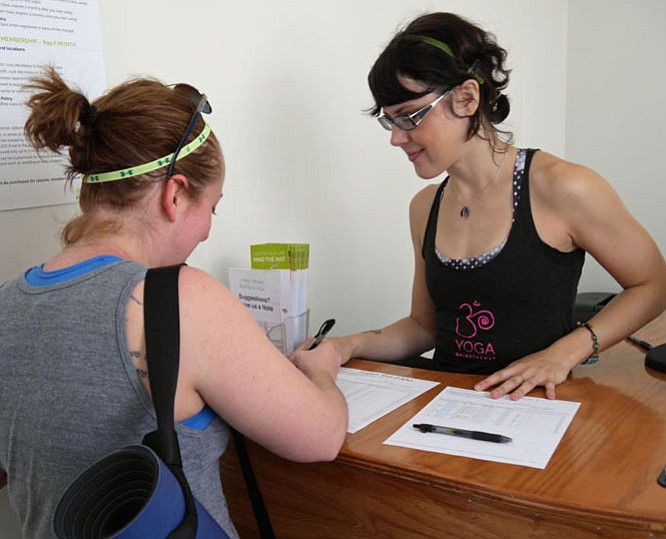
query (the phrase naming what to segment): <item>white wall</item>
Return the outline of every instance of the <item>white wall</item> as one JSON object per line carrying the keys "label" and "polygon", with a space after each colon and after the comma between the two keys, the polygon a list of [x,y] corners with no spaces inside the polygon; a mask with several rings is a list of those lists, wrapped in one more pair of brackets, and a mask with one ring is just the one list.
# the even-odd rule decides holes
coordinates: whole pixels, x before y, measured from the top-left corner
{"label": "white wall", "polygon": [[[149,73],[167,81],[189,81],[207,93],[214,109],[209,121],[222,141],[228,167],[226,185],[210,240],[199,248],[191,260],[225,281],[228,265],[249,266],[249,244],[270,241],[299,241],[311,243],[310,306],[313,326],[328,317],[338,318],[338,334],[381,326],[408,313],[413,262],[408,226],[408,205],[412,195],[423,185],[402,152],[393,148],[376,121],[361,112],[373,104],[365,81],[370,67],[398,26],[420,13],[443,7],[441,3],[397,0],[319,2],[296,0],[222,3],[214,0],[191,2],[194,9],[182,10],[182,2],[104,0],[100,3],[109,86],[125,80],[130,74]],[[564,118],[566,5],[556,1],[535,3],[527,0],[496,1],[448,1],[445,8],[471,17],[493,31],[510,50],[515,79],[511,94],[517,104],[511,120],[520,140],[564,152]],[[548,100],[549,107],[538,107],[539,95]],[[541,69],[544,54],[551,69]]]}
{"label": "white wall", "polygon": [[[181,1],[142,0],[100,0],[100,5],[108,82],[110,86],[139,74],[150,74],[169,82],[187,81],[207,92],[214,109],[209,121],[223,143],[228,169],[225,193],[209,241],[198,249],[191,261],[225,281],[228,265],[248,266],[250,244],[268,241],[299,241],[311,243],[311,304],[313,326],[323,318],[336,317],[338,334],[384,325],[408,312],[413,258],[408,228],[408,205],[412,195],[422,186],[402,152],[391,147],[375,120],[361,113],[373,103],[366,82],[368,70],[397,27],[421,13],[443,7],[439,2],[395,0],[320,2],[301,0],[234,2],[199,0],[183,10]],[[500,42],[509,49],[514,72],[510,95],[515,103],[509,124],[519,141],[564,153],[564,140],[566,4],[559,1],[507,0],[501,3],[486,0],[446,2],[446,9],[468,16],[497,34]],[[12,255],[3,257],[0,279],[6,278],[50,255],[57,247],[53,208],[0,213],[0,227],[16,231],[12,238],[2,239],[1,251]],[[75,209],[66,205],[59,214]]]}
{"label": "white wall", "polygon": [[[569,3],[566,132],[566,158],[583,163],[601,173],[613,186],[631,212],[656,240],[662,252],[666,251],[666,192],[663,158],[666,154],[666,138],[662,135],[666,122],[666,72],[665,68],[666,34],[663,28],[666,21],[666,3],[662,0],[577,0]],[[588,255],[580,289],[619,291],[618,284]]]}

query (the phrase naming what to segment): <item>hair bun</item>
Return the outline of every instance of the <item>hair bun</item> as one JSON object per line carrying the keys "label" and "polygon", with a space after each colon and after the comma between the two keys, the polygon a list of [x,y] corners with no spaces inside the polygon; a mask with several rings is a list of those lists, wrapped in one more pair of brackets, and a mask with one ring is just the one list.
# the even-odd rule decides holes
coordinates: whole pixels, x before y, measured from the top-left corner
{"label": "hair bun", "polygon": [[501,123],[503,121],[508,117],[510,110],[510,105],[508,97],[504,93],[499,93],[496,99],[494,104],[491,108],[490,119],[493,124]]}
{"label": "hair bun", "polygon": [[96,120],[98,115],[97,107],[93,105],[89,105],[85,111],[81,116],[79,120],[82,126],[89,128],[92,127]]}

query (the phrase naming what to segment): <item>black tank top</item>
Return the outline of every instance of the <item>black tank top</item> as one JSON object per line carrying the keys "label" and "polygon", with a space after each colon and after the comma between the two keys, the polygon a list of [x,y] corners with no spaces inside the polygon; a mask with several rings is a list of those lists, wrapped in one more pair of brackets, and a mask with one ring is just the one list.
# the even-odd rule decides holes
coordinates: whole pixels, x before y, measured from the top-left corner
{"label": "black tank top", "polygon": [[533,221],[529,193],[529,169],[535,150],[519,151],[514,172],[514,221],[505,245],[491,260],[477,266],[459,270],[460,265],[442,263],[436,252],[435,240],[441,195],[446,183],[446,179],[438,188],[428,220],[422,253],[424,257],[427,288],[436,308],[436,347],[434,357],[435,369],[476,374],[487,374],[497,371],[515,360],[542,349],[573,330],[573,307],[586,253],[580,249],[564,254],[540,240]]}

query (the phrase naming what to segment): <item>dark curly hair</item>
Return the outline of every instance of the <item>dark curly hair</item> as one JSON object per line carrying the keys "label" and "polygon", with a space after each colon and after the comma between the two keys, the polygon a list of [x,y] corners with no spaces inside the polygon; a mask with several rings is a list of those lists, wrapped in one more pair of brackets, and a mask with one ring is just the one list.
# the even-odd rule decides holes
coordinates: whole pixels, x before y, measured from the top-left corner
{"label": "dark curly hair", "polygon": [[[507,52],[497,44],[494,36],[459,16],[449,13],[432,13],[418,17],[396,35],[380,55],[369,73],[368,82],[376,104],[369,112],[377,117],[383,107],[415,99],[432,92],[443,93],[471,78],[484,81],[480,84],[480,102],[476,113],[470,117],[468,140],[479,133],[481,126],[489,134],[510,136],[509,132],[500,130],[495,126],[508,116],[510,109],[509,101],[503,90],[508,86],[510,70],[505,67]],[[426,86],[423,92],[413,92],[403,86],[399,77],[407,77]],[[420,40],[418,36],[434,39],[448,46],[451,50],[453,57],[425,40]]]}

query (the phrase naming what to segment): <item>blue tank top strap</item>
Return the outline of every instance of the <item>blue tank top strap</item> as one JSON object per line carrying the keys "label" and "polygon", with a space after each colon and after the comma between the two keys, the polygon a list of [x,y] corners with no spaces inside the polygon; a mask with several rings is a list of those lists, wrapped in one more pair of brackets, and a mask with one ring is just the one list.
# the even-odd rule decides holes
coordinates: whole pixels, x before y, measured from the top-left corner
{"label": "blue tank top strap", "polygon": [[67,281],[112,263],[123,260],[119,257],[111,255],[101,255],[83,261],[77,264],[68,267],[53,271],[45,271],[42,265],[33,267],[26,272],[24,276],[25,281],[31,286],[40,287],[49,286]]}
{"label": "blue tank top strap", "polygon": [[205,430],[213,421],[217,416],[214,410],[207,405],[205,405],[200,412],[193,416],[185,420],[180,422],[181,425],[198,430]]}
{"label": "blue tank top strap", "polygon": [[[101,255],[83,261],[74,265],[54,271],[45,271],[42,265],[33,267],[25,273],[24,278],[28,285],[36,287],[44,287],[62,283],[70,280],[115,262],[121,261],[121,258],[113,255]],[[181,422],[182,425],[198,430],[205,430],[218,415],[206,404],[199,413]]]}

